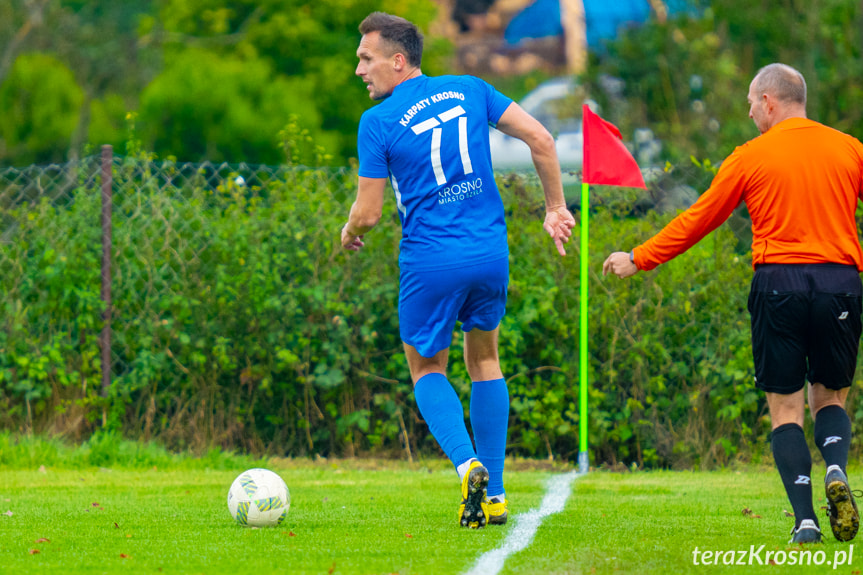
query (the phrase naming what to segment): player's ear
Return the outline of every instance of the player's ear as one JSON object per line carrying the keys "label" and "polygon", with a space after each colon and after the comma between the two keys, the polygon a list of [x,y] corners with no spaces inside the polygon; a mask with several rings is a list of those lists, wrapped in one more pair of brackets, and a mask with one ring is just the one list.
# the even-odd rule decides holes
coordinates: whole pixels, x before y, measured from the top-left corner
{"label": "player's ear", "polygon": [[395,71],[400,72],[406,68],[407,64],[407,60],[405,56],[400,52],[396,52],[393,57],[393,63]]}

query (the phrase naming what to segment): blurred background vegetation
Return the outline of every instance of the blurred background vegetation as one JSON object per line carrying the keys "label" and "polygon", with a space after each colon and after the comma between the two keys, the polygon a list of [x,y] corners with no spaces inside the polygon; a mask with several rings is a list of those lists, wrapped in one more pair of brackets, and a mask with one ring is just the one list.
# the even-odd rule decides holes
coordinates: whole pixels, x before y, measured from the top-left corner
{"label": "blurred background vegetation", "polygon": [[[358,21],[375,9],[410,16],[428,35],[423,71],[430,75],[471,71],[480,74],[516,100],[547,77],[567,72],[530,58],[504,72],[495,64],[470,68],[468,49],[490,42],[488,33],[450,34],[460,0],[124,0],[9,0],[0,4],[0,165],[17,166],[74,159],[105,143],[120,149],[127,138],[127,116],[133,112],[143,146],[161,158],[277,164],[286,161],[283,130],[291,122],[327,152],[298,159],[343,166],[355,155],[357,120],[371,104],[361,83],[354,75]],[[651,8],[646,23],[620,29],[616,37],[591,45],[587,68],[580,78],[584,94],[602,104],[602,113],[629,135],[635,127],[648,126],[664,144],[662,161],[692,157],[722,159],[737,145],[757,134],[747,117],[746,94],[749,81],[758,67],[779,60],[799,68],[809,81],[810,117],[856,135],[863,131],[863,99],[861,95],[861,2],[854,0],[763,2],[729,0],[661,2],[644,0]],[[687,9],[660,15],[656,10],[666,5],[684,5]],[[490,11],[515,0],[483,3]],[[498,21],[513,12],[497,11]]]}
{"label": "blurred background vegetation", "polygon": [[[162,157],[172,155],[183,160],[279,163],[285,159],[278,135],[293,119],[332,155],[330,163],[344,163],[354,153],[358,118],[370,103],[362,83],[353,76],[359,21],[372,10],[405,12],[424,27],[435,14],[435,5],[426,0],[315,0],[136,0],[120,2],[109,0],[12,0],[0,6],[0,165],[23,165],[71,159],[87,152],[87,146],[111,144],[121,150],[126,137],[127,114],[135,112],[143,146]],[[425,64],[430,73],[442,73],[446,48],[431,40]]]}
{"label": "blurred background vegetation", "polygon": [[[417,412],[396,334],[398,219],[390,202],[369,254],[348,259],[336,240],[355,186],[356,127],[362,111],[373,104],[354,73],[358,22],[373,9],[408,15],[428,33],[423,72],[432,75],[472,70],[517,100],[545,79],[567,73],[565,66],[492,48],[488,67],[473,58],[488,34],[447,32],[452,2],[424,0],[6,0],[0,8],[0,428],[22,433],[56,434],[82,441],[99,430],[205,453],[213,445],[256,453],[345,455],[429,453],[437,450]],[[662,143],[663,170],[653,170],[648,191],[592,189],[591,270],[599,270],[604,254],[642,242],[675,215],[664,199],[680,191],[704,191],[719,160],[757,133],[747,115],[747,88],[756,69],[775,60],[792,64],[808,78],[810,117],[858,136],[863,132],[860,90],[861,2],[850,0],[758,2],[743,0],[690,1],[686,10],[662,16],[653,0],[646,23],[621,29],[614,38],[592,45],[576,99],[592,98],[626,136],[648,126]],[[751,271],[745,212],[676,261],[626,283],[591,273],[591,461],[651,467],[714,466],[764,456],[769,424],[762,396],[753,390],[745,297]],[[530,176],[499,175],[513,242],[508,314],[502,329],[502,354],[513,400],[509,450],[516,455],[575,460],[578,448],[577,249],[564,261],[554,255],[540,229],[541,193]],[[114,305],[115,330],[111,388],[102,393],[98,337],[101,328],[99,182],[92,156],[102,143],[115,146]],[[470,391],[456,331],[451,378],[464,400]],[[863,437],[863,380],[855,379],[849,405],[858,439]],[[66,161],[59,169],[31,166]]]}

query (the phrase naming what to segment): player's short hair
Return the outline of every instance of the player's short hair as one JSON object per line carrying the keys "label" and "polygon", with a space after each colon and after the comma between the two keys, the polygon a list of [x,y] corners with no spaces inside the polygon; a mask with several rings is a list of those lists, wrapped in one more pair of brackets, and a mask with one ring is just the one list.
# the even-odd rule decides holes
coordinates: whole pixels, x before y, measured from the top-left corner
{"label": "player's short hair", "polygon": [[782,102],[806,105],[807,95],[806,83],[802,74],[791,66],[779,63],[773,63],[761,68],[755,76],[755,90],[759,93],[768,93]]}
{"label": "player's short hair", "polygon": [[413,23],[403,18],[382,12],[373,12],[364,19],[359,26],[359,31],[364,35],[373,32],[379,32],[381,39],[385,40],[392,48],[392,53],[402,52],[406,57],[409,64],[418,68],[421,64],[423,48],[423,35]]}

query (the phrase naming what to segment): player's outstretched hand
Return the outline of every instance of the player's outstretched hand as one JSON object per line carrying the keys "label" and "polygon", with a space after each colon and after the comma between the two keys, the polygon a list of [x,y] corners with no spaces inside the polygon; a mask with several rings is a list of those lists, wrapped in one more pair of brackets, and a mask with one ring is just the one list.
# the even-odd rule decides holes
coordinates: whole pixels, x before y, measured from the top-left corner
{"label": "player's outstretched hand", "polygon": [[614,252],[608,256],[603,265],[603,275],[610,273],[617,275],[621,279],[633,276],[639,271],[636,265],[631,261],[629,252]]}
{"label": "player's outstretched hand", "polygon": [[565,206],[560,207],[547,211],[543,227],[553,240],[561,256],[565,256],[566,252],[563,245],[568,242],[575,224],[575,220],[573,216]]}
{"label": "player's outstretched hand", "polygon": [[362,240],[363,236],[356,236],[347,232],[347,225],[346,223],[341,232],[341,243],[343,248],[352,251],[358,251],[364,246],[364,242]]}

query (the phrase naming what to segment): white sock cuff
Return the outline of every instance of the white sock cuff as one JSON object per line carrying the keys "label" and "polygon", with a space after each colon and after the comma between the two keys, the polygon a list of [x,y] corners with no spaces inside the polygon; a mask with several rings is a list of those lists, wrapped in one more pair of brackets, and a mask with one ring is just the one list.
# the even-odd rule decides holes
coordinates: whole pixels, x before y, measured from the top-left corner
{"label": "white sock cuff", "polygon": [[459,476],[460,480],[462,480],[469,469],[472,462],[476,461],[478,460],[474,458],[472,458],[457,466],[456,469]]}

